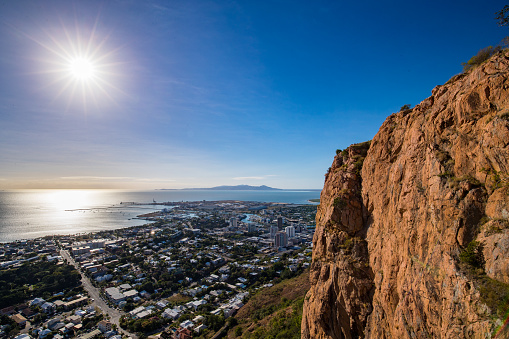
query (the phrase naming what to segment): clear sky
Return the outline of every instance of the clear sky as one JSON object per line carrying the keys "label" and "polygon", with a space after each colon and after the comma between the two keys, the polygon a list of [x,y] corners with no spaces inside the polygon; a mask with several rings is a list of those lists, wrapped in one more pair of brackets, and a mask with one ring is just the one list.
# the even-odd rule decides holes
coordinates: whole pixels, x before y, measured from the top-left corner
{"label": "clear sky", "polygon": [[497,26],[494,14],[505,6],[506,1],[400,1],[216,0],[115,1],[18,0],[0,2],[0,188],[115,188],[138,189],[196,187],[245,184],[289,188],[320,188],[337,148],[372,139],[387,116],[406,104],[416,105],[431,94],[431,90],[462,70],[461,64],[483,47],[498,44],[509,32],[507,28]]}

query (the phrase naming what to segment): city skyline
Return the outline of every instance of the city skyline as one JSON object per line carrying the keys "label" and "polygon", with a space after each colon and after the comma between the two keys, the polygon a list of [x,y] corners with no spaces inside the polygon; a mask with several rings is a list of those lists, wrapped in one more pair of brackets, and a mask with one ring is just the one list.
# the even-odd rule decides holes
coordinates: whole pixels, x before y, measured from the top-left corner
{"label": "city skyline", "polygon": [[367,2],[360,4],[321,1],[313,4],[303,1],[246,2],[206,1],[54,1],[27,1],[5,2],[0,8],[0,70],[3,80],[0,84],[0,151],[0,189],[33,188],[105,188],[142,189],[207,187],[242,184],[283,188],[321,188],[336,149],[372,139],[387,116],[406,104],[416,105],[431,94],[431,90],[462,70],[461,64],[486,46],[498,44],[507,33],[507,28],[497,26],[495,15],[506,3],[493,0],[480,8],[472,2]]}

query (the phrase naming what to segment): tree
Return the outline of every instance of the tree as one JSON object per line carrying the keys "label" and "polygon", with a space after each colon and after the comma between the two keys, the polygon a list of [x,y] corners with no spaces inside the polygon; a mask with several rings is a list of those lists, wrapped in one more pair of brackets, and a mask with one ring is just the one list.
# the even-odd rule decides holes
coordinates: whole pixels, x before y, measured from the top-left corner
{"label": "tree", "polygon": [[501,10],[498,12],[496,12],[497,17],[496,15],[495,19],[498,20],[498,25],[501,26],[509,26],[509,5],[505,5],[502,10]]}
{"label": "tree", "polygon": [[404,105],[400,108],[400,112],[406,111],[411,109],[411,105],[410,104],[406,104]]}
{"label": "tree", "polygon": [[209,328],[215,331],[219,330],[224,324],[224,319],[222,316],[209,314],[205,316],[205,322]]}
{"label": "tree", "polygon": [[155,290],[153,283],[150,281],[146,281],[146,282],[142,284],[140,289],[143,290],[144,290],[150,293],[154,293],[154,288]]}

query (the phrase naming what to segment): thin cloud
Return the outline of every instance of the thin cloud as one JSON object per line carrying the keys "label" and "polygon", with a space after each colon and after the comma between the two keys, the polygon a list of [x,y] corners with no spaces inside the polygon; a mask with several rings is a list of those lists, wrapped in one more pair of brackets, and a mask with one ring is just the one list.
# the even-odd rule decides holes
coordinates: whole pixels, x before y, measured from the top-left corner
{"label": "thin cloud", "polygon": [[234,177],[233,180],[262,180],[266,179],[270,177],[274,177],[277,175],[266,175],[262,176],[254,176],[238,177]]}
{"label": "thin cloud", "polygon": [[65,177],[61,177],[60,179],[67,180],[132,180],[136,178],[128,177],[115,177],[97,176],[69,176]]}
{"label": "thin cloud", "polygon": [[233,180],[262,180],[265,178],[263,177],[234,177]]}
{"label": "thin cloud", "polygon": [[168,179],[150,178],[137,178],[133,180],[145,182],[174,182],[177,180],[173,179]]}
{"label": "thin cloud", "polygon": [[173,182],[176,180],[172,179],[148,178],[125,177],[120,177],[100,176],[69,176],[65,177],[61,177],[60,179],[65,180],[129,180],[133,181],[150,182]]}
{"label": "thin cloud", "polygon": [[152,3],[151,5],[153,9],[165,12],[169,10],[169,8],[162,6],[158,4]]}

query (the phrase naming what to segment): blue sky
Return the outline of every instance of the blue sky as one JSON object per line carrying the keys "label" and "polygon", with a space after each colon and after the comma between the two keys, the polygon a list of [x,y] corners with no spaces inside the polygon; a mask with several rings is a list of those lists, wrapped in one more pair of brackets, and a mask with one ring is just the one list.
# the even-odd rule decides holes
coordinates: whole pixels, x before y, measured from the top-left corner
{"label": "blue sky", "polygon": [[[177,1],[71,1],[65,0],[29,1],[0,1],[0,188],[116,188],[139,189],[196,187],[245,184],[289,188],[320,188],[337,148],[372,139],[387,116],[406,104],[416,105],[431,94],[431,89],[463,70],[461,64],[483,47],[498,44],[509,32],[506,27],[498,27],[494,17],[506,2],[440,1],[213,1],[199,0]],[[93,78],[76,78],[68,66],[78,57],[86,59],[94,70]]]}

